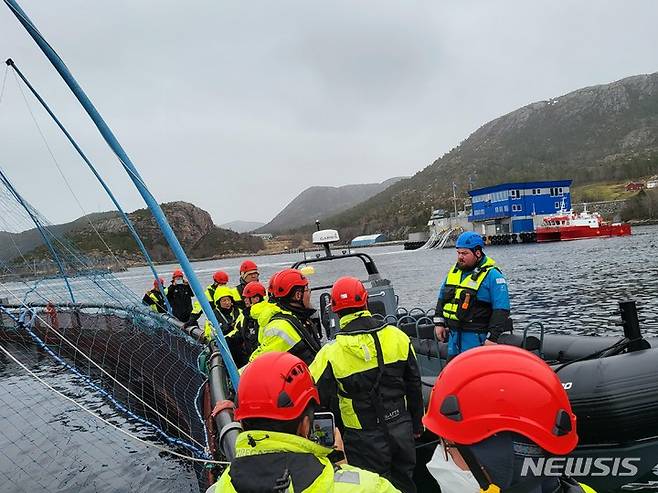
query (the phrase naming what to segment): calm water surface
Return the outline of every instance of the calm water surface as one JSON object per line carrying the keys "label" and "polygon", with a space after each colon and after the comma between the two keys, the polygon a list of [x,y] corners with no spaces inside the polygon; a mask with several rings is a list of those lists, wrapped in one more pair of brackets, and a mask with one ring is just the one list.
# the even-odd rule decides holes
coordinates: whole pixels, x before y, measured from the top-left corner
{"label": "calm water surface", "polygon": [[[636,300],[641,311],[640,316],[648,330],[658,335],[658,226],[635,227],[632,237],[583,240],[567,242],[488,247],[485,252],[496,261],[508,279],[512,306],[512,315],[518,328],[532,321],[540,321],[550,330],[588,334],[593,333],[604,334],[621,331],[614,324],[619,318],[614,314],[619,300]],[[438,288],[448,270],[455,262],[454,249],[411,251],[403,251],[401,245],[354,250],[372,255],[382,275],[393,281],[400,306],[430,308],[435,305]],[[339,275],[358,274],[365,279],[365,271],[357,260],[332,261],[330,266],[316,265],[316,274],[309,277],[315,286],[328,284]],[[243,258],[196,263],[195,268],[204,286],[211,282],[212,273],[216,270],[225,270],[231,276],[231,283],[237,283],[239,265]],[[256,257],[264,284],[273,273],[303,258],[300,254]],[[117,276],[140,295],[152,285],[150,273],[144,268],[136,268]],[[158,267],[161,274],[168,279],[176,265]]]}
{"label": "calm water surface", "polygon": [[[54,491],[146,491],[173,492],[198,490],[195,473],[189,465],[161,454],[127,438],[47,391],[16,365],[0,357],[0,421],[11,424],[0,427],[0,478],[5,475],[1,491],[28,491],[27,485],[40,485]],[[658,226],[636,228],[631,238],[598,239],[559,243],[489,247],[485,252],[497,261],[509,281],[513,316],[517,329],[533,321],[541,321],[549,330],[582,334],[618,334],[616,303],[621,300],[635,299],[641,309],[640,317],[646,332],[658,336]],[[401,306],[431,308],[435,305],[438,286],[455,259],[454,250],[403,251],[401,245],[357,250],[372,255],[382,275],[393,281]],[[14,354],[36,371],[69,392],[77,386],[68,375],[33,350],[13,347]],[[327,284],[339,275],[355,274],[365,278],[363,267],[355,260],[342,260],[327,266],[318,266],[310,281],[315,285]],[[127,421],[99,398],[79,389],[79,401],[144,438],[150,438],[147,430]],[[221,269],[228,272],[234,285],[237,281],[240,258],[196,263],[195,267],[204,286],[210,283],[213,271]],[[265,281],[275,272],[302,258],[296,254],[259,257],[255,259]],[[134,268],[117,276],[140,297],[153,283],[146,268]],[[158,267],[163,277],[169,278],[176,265]]]}

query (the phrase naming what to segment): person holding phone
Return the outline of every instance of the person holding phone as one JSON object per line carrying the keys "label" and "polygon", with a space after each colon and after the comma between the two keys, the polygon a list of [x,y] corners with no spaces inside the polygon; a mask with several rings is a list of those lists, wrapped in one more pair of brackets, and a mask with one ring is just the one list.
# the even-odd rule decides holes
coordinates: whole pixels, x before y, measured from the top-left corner
{"label": "person holding phone", "polygon": [[416,489],[413,479],[416,458],[414,438],[419,438],[423,430],[421,419],[424,411],[419,368],[408,336],[398,328],[375,319],[367,309],[368,293],[361,281],[352,277],[341,277],[334,283],[331,294],[331,309],[340,316],[339,330],[334,342],[323,346],[309,368],[317,383],[322,405],[330,408],[337,398],[343,427],[342,432],[346,458],[350,464],[370,470],[390,479],[395,486],[404,492],[414,493]]}
{"label": "person holding phone", "polygon": [[[318,443],[319,437],[312,441],[314,426],[314,412],[319,403],[319,396],[307,366],[301,359],[287,352],[269,352],[250,363],[243,372],[238,387],[234,417],[241,422],[243,430],[238,436],[236,442],[236,457],[217,482],[208,489],[206,493],[254,492],[291,493],[393,493],[398,492],[388,480],[374,473],[349,465],[334,465],[329,457],[334,449]],[[325,441],[329,438],[324,426],[319,422],[322,437]],[[334,419],[329,414],[331,427]]]}

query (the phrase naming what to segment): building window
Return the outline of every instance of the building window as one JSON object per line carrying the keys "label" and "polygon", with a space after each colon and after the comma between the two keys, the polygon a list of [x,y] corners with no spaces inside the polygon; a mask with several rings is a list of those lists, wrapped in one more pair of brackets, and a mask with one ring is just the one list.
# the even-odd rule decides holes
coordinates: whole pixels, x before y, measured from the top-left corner
{"label": "building window", "polygon": [[520,198],[521,195],[520,190],[516,189],[509,191],[509,195],[512,199],[516,199]]}
{"label": "building window", "polygon": [[555,202],[555,206],[556,210],[560,208],[560,202]]}
{"label": "building window", "polygon": [[550,190],[550,195],[553,196],[562,196],[563,194],[563,188],[561,187],[551,187]]}
{"label": "building window", "polygon": [[512,212],[518,212],[522,211],[522,206],[520,205],[515,204],[513,205],[512,206]]}

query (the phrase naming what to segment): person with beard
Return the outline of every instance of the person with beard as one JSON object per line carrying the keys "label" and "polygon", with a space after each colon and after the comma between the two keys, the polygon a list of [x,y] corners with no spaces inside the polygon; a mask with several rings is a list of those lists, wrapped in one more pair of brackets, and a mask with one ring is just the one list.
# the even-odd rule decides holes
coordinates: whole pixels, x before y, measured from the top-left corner
{"label": "person with beard", "polygon": [[494,260],[483,253],[484,243],[481,236],[473,231],[461,233],[456,242],[457,262],[450,270],[439,291],[434,320],[437,339],[444,342],[448,335],[448,360],[469,349],[483,345],[491,345],[497,343],[498,338],[503,332],[511,329],[509,293],[506,280]]}
{"label": "person with beard", "polygon": [[405,333],[395,326],[374,318],[368,308],[368,292],[360,280],[353,277],[341,277],[334,283],[331,293],[331,308],[339,317],[339,330],[333,342],[323,346],[309,368],[318,386],[321,404],[328,408],[337,408],[343,425],[341,429],[347,461],[352,465],[375,472],[390,480],[393,485],[405,493],[416,493],[413,475],[416,462],[415,438],[419,438],[423,430],[421,419],[424,411],[420,372],[410,339]]}
{"label": "person with beard", "polygon": [[528,467],[529,462],[548,464],[551,457],[563,457],[572,452],[578,443],[576,420],[567,395],[557,375],[545,362],[533,354],[520,348],[504,345],[475,348],[455,357],[438,376],[431,393],[427,412],[423,419],[424,426],[439,437],[440,443],[427,467],[439,484],[442,493],[475,493],[482,492],[517,493],[596,493],[593,489],[568,477],[556,467]]}
{"label": "person with beard", "polygon": [[189,321],[193,310],[192,298],[194,297],[194,293],[188,283],[184,278],[183,270],[177,269],[172,273],[172,281],[166,292],[166,296],[172,309],[172,315],[184,323]]}
{"label": "person with beard", "polygon": [[234,357],[237,366],[240,367],[244,365],[248,362],[250,356],[258,345],[258,337],[259,327],[256,319],[260,313],[260,306],[266,299],[266,294],[265,287],[257,281],[252,281],[245,286],[242,295],[245,304],[245,308],[241,310],[235,322],[233,331],[227,336],[238,350]]}
{"label": "person with beard", "polygon": [[320,348],[320,342],[311,317],[315,311],[311,306],[310,291],[308,280],[298,269],[285,269],[274,274],[270,282],[270,288],[271,300],[258,315],[259,333],[259,345],[249,358],[250,362],[267,352],[276,351],[289,352],[303,360],[307,365],[311,363]]}

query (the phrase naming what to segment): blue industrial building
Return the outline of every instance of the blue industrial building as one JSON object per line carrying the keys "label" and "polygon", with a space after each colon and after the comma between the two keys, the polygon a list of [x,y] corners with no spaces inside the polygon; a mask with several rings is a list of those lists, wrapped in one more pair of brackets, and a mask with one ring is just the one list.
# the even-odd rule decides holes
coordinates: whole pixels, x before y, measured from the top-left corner
{"label": "blue industrial building", "polygon": [[542,181],[518,183],[506,183],[469,191],[472,203],[472,210],[468,220],[474,224],[474,230],[484,235],[491,235],[530,232],[534,231],[534,226],[545,215],[553,214],[561,209],[563,205],[567,209],[571,209],[571,199],[570,192],[571,180],[559,180],[555,181]]}

